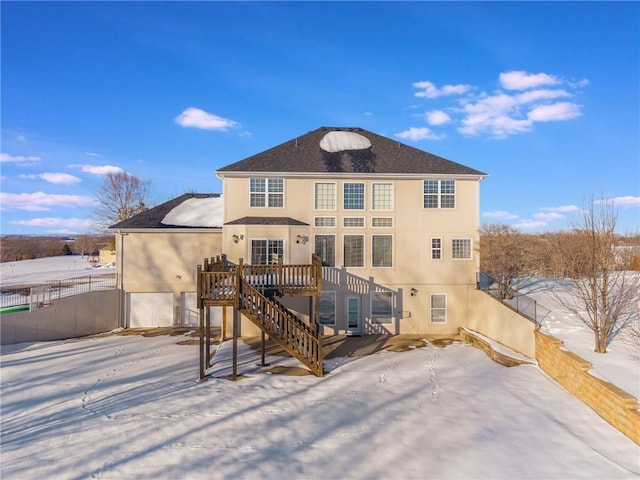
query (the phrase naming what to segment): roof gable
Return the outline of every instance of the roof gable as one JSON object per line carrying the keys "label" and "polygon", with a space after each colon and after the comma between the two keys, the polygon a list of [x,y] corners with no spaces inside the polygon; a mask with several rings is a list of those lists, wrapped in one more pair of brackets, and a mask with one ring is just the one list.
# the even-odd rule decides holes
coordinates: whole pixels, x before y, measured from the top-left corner
{"label": "roof gable", "polygon": [[233,173],[336,173],[389,174],[460,175],[487,176],[482,172],[360,128],[322,127],[265,151],[219,169],[218,174],[223,175]]}

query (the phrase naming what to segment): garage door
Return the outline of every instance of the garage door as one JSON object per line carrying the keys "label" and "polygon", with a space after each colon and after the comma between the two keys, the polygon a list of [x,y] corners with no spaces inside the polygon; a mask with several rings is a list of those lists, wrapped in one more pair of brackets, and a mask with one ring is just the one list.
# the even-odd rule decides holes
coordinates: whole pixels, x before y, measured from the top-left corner
{"label": "garage door", "polygon": [[[183,309],[182,322],[183,326],[199,326],[199,311],[197,307],[197,297],[195,292],[182,292],[182,301]],[[211,326],[221,326],[222,322],[222,307],[211,307],[210,320],[211,318]]]}
{"label": "garage door", "polygon": [[129,327],[133,328],[148,327],[164,327],[173,326],[173,293],[128,293],[128,310],[129,314],[128,323]]}

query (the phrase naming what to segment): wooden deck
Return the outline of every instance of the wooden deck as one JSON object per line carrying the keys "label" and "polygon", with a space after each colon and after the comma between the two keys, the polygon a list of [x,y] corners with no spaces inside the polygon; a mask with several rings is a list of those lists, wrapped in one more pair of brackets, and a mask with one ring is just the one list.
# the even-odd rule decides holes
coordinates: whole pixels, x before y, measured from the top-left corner
{"label": "wooden deck", "polygon": [[[319,377],[323,375],[323,356],[319,320],[319,298],[322,292],[322,267],[321,260],[314,256],[311,264],[286,264],[258,265],[244,264],[242,260],[236,265],[228,262],[225,256],[221,256],[204,260],[204,264],[197,267],[198,307],[200,311],[200,330],[204,332],[210,330],[210,315],[206,314],[211,306],[234,307],[234,378],[235,378],[237,331],[236,323],[237,313],[241,313],[259,327],[263,333],[263,343],[266,334],[290,354],[298,359]],[[307,324],[281,304],[276,298],[286,295],[316,296],[315,312],[310,314],[311,324]],[[210,356],[210,344],[202,333],[200,349],[200,377],[205,378]]]}

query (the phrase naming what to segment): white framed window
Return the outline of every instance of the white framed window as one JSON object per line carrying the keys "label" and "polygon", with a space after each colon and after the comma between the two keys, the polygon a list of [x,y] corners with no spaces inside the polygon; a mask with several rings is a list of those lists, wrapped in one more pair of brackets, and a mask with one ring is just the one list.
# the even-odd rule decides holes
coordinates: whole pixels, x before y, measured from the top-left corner
{"label": "white framed window", "polygon": [[393,202],[394,200],[393,195],[394,191],[394,187],[393,183],[372,183],[372,210],[393,210]]}
{"label": "white framed window", "polygon": [[374,228],[393,228],[393,217],[372,217],[371,220],[371,226]]}
{"label": "white framed window", "polygon": [[343,220],[343,227],[348,228],[364,228],[365,226],[365,218],[363,217],[344,217]]}
{"label": "white framed window", "polygon": [[319,308],[320,324],[325,325],[336,325],[336,291],[323,291],[320,300],[319,304]]}
{"label": "white framed window", "polygon": [[424,180],[423,185],[423,208],[436,209],[444,209],[455,208],[456,204],[456,184],[455,180]]}
{"label": "white framed window", "polygon": [[393,320],[393,296],[391,291],[379,291],[371,293],[371,321],[375,324],[390,324]]}
{"label": "white framed window", "polygon": [[442,238],[436,237],[432,238],[431,239],[431,259],[434,260],[441,260],[442,258]]}
{"label": "white framed window", "polygon": [[445,294],[431,294],[430,299],[430,315],[431,323],[447,323],[447,298]]}
{"label": "white framed window", "polygon": [[343,265],[346,267],[364,267],[364,235],[343,235]]}
{"label": "white framed window", "polygon": [[322,261],[322,266],[335,267],[335,253],[336,239],[335,235],[315,235],[314,239],[315,249],[315,255],[319,257]]}
{"label": "white framed window", "polygon": [[452,258],[457,259],[472,259],[472,240],[469,238],[453,238],[452,241]]}
{"label": "white framed window", "polygon": [[316,227],[325,228],[329,228],[336,227],[336,217],[314,217],[314,226]]}
{"label": "white framed window", "polygon": [[263,265],[276,264],[280,260],[284,260],[284,239],[252,239],[250,248],[251,264],[258,265]]}
{"label": "white framed window", "polygon": [[371,251],[372,263],[372,267],[393,267],[393,235],[372,235],[372,246]]}
{"label": "white framed window", "polygon": [[316,182],[314,185],[314,208],[317,210],[336,210],[336,204],[337,194],[336,183],[322,182]]}
{"label": "white framed window", "polygon": [[365,187],[364,183],[346,183],[343,184],[343,208],[346,210],[364,210],[365,200]]}
{"label": "white framed window", "polygon": [[267,208],[284,208],[284,180],[281,178],[250,178],[250,207]]}

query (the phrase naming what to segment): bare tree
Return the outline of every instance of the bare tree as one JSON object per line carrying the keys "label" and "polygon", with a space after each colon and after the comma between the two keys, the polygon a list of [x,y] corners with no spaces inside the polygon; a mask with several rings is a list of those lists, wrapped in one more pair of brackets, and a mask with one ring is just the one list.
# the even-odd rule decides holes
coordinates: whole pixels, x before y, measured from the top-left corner
{"label": "bare tree", "polygon": [[479,250],[480,254],[481,270],[489,274],[497,280],[497,296],[502,299],[507,298],[514,290],[518,290],[530,278],[535,275],[537,268],[539,237],[523,234],[514,227],[503,224],[486,224],[481,227],[480,234],[480,245]]}
{"label": "bare tree", "polygon": [[143,181],[136,176],[130,175],[125,172],[108,173],[97,195],[98,205],[94,212],[95,219],[101,227],[106,227],[127,219],[148,209],[149,193],[149,182]]}
{"label": "bare tree", "polygon": [[572,224],[575,237],[578,241],[568,245],[559,242],[556,246],[563,265],[562,269],[568,277],[563,284],[564,288],[555,295],[557,302],[578,318],[594,333],[595,351],[599,353],[605,353],[611,340],[628,326],[637,321],[640,296],[640,275],[620,268],[620,262],[616,254],[616,230],[618,214],[612,203],[607,201],[595,201],[591,198],[581,217]]}

